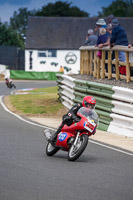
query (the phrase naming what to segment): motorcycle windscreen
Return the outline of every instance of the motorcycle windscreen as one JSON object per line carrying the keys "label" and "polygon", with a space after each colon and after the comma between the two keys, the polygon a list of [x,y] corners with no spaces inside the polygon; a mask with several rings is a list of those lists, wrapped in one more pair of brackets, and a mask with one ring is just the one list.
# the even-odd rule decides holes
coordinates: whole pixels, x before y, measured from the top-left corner
{"label": "motorcycle windscreen", "polygon": [[98,116],[94,109],[90,109],[85,107],[81,107],[78,111],[77,115],[78,114],[79,114],[85,117],[89,120],[93,120],[94,122],[94,123],[98,124]]}

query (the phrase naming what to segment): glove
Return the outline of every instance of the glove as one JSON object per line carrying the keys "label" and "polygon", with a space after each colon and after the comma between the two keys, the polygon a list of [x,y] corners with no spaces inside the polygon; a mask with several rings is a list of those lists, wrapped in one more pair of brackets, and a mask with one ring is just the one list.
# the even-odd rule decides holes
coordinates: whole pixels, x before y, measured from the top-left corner
{"label": "glove", "polygon": [[75,122],[79,122],[81,120],[77,117],[75,117],[74,120]]}

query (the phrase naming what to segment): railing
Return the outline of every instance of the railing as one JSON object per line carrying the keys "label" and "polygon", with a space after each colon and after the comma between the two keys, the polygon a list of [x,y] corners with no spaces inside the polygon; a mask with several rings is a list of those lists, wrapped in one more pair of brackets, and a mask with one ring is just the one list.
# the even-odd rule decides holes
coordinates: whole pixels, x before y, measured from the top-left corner
{"label": "railing", "polygon": [[[133,81],[133,75],[131,75],[131,71],[133,74],[133,47],[131,48],[130,48],[123,46],[122,46],[117,45],[112,48],[108,47],[98,48],[94,46],[84,46],[80,47],[80,72],[83,76],[83,74],[93,75],[94,78],[101,79],[99,78],[105,79],[105,77],[109,77],[107,78],[110,79],[114,78],[117,80],[122,79],[126,79],[127,82]],[[123,51],[125,52],[126,62],[123,62],[119,61],[118,51]],[[126,68],[126,75],[121,75],[119,71],[119,66],[125,66]],[[97,51],[100,50],[102,51],[102,56],[101,60],[97,55]],[[112,52],[114,51],[115,58],[112,61]],[[112,72],[112,65],[116,66],[115,67],[115,72]],[[108,68],[108,70],[105,69],[105,65],[107,64]],[[107,54],[107,59],[106,56],[106,52]]]}

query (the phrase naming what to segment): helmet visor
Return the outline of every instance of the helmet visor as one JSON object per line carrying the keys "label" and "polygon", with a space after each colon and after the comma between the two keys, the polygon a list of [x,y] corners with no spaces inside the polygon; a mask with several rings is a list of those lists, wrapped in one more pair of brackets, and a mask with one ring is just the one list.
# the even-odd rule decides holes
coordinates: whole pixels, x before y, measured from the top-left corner
{"label": "helmet visor", "polygon": [[95,108],[95,104],[91,104],[87,102],[85,102],[85,106],[89,108],[94,109]]}

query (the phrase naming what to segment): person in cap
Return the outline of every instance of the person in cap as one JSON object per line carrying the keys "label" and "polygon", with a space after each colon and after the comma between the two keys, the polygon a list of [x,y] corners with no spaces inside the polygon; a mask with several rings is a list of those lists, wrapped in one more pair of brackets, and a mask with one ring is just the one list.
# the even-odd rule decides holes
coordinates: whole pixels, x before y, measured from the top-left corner
{"label": "person in cap", "polygon": [[117,20],[116,18],[112,20],[112,32],[110,42],[111,46],[114,45],[119,45],[128,46],[128,41],[126,32],[124,28],[120,26],[118,19]]}
{"label": "person in cap", "polygon": [[[128,46],[128,41],[126,32],[124,28],[120,26],[118,19],[116,19],[116,18],[112,20],[112,32],[110,40],[110,47],[114,47],[112,46],[116,45]],[[124,62],[126,61],[125,54],[125,52],[123,51],[119,51],[119,61]],[[125,75],[126,73],[126,67],[124,66],[119,66],[119,69],[120,73]]]}
{"label": "person in cap", "polygon": [[[126,32],[124,28],[120,26],[118,19],[116,19],[116,18],[112,20],[112,32],[110,40],[110,47],[114,47],[112,46],[116,45],[128,46],[128,41]],[[119,60],[123,62],[125,62],[125,52],[121,51],[119,51]]]}
{"label": "person in cap", "polygon": [[87,37],[86,35],[85,45],[92,46],[96,44],[97,43],[97,39],[98,39],[97,35],[94,35],[94,31],[91,29],[89,29],[88,32]]}

